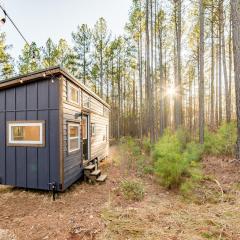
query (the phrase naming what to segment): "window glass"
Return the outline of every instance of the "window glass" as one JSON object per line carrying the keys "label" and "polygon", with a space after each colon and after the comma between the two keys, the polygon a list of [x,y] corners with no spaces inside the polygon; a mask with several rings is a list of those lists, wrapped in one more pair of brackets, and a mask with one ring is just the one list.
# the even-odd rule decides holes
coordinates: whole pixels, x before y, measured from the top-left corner
{"label": "window glass", "polygon": [[79,130],[77,126],[72,126],[70,129],[70,137],[78,137],[78,132]]}
{"label": "window glass", "polygon": [[70,148],[72,151],[77,150],[79,149],[78,140],[79,139],[71,139],[70,144]]}
{"label": "window glass", "polygon": [[26,146],[39,145],[43,145],[44,143],[44,123],[42,122],[22,122],[17,121],[13,122],[9,122],[8,125],[8,144],[14,146],[19,146],[23,145]]}
{"label": "window glass", "polygon": [[79,150],[80,148],[80,124],[69,124],[68,127],[68,148],[69,152],[73,152]]}
{"label": "window glass", "polygon": [[12,131],[12,137],[13,141],[40,141],[40,126],[14,126],[10,127],[12,128],[11,133]]}
{"label": "window glass", "polygon": [[91,104],[90,102],[91,102],[90,98],[91,99],[87,94],[83,94],[83,107],[86,108],[90,108]]}
{"label": "window glass", "polygon": [[69,88],[67,89],[69,89],[68,96],[69,101],[74,103],[79,104],[80,102],[80,92],[78,88],[71,84],[69,84]]}

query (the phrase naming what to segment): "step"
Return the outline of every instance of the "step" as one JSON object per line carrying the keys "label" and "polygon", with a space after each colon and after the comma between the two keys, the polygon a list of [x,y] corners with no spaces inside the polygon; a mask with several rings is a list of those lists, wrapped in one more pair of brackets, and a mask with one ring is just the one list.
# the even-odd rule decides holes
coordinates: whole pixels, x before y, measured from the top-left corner
{"label": "step", "polygon": [[97,166],[92,164],[90,165],[89,165],[85,167],[84,166],[84,170],[89,171],[91,171],[95,169],[96,167]]}
{"label": "step", "polygon": [[105,182],[107,178],[107,175],[103,175],[99,176],[96,180],[98,182]]}
{"label": "step", "polygon": [[97,176],[101,174],[101,170],[96,170],[92,172],[89,174],[92,176]]}

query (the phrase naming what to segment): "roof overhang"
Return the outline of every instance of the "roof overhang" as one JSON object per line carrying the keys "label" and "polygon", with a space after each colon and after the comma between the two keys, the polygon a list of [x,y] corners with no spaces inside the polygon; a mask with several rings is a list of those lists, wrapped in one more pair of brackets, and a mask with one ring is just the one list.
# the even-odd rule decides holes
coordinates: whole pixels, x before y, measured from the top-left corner
{"label": "roof overhang", "polygon": [[0,91],[3,89],[15,87],[19,86],[25,83],[37,81],[47,78],[56,77],[61,76],[61,75],[65,77],[77,85],[83,90],[93,97],[97,100],[104,104],[106,107],[110,109],[110,105],[108,104],[101,98],[91,90],[88,88],[77,79],[66,71],[66,70],[59,66],[55,66],[57,67],[53,67],[30,73],[25,75],[21,75],[2,81],[0,81]]}

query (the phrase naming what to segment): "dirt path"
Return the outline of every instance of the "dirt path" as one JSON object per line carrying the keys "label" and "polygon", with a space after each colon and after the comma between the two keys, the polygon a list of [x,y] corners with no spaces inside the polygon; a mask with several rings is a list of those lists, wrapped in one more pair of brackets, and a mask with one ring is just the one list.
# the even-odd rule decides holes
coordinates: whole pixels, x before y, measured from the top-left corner
{"label": "dirt path", "polygon": [[[50,194],[45,192],[27,191],[20,189],[5,187],[0,187],[0,240],[17,239],[24,240],[51,239],[58,240],[100,239],[104,240],[149,239],[171,240],[225,239],[240,240],[240,202],[239,198],[240,192],[239,178],[240,166],[236,164],[214,158],[206,158],[204,162],[205,172],[218,180],[224,192],[224,200],[217,194],[218,201],[214,203],[205,202],[201,204],[189,203],[176,193],[169,192],[160,187],[154,180],[148,177],[138,180],[143,182],[145,189],[145,197],[143,201],[139,202],[126,201],[117,190],[122,177],[137,178],[133,173],[127,173],[125,169],[109,160],[100,167],[109,175],[106,184],[100,185],[90,185],[83,183],[77,183],[66,192],[59,195],[57,201],[53,202]],[[118,152],[117,148],[112,148],[112,159],[117,158]],[[213,188],[220,192],[219,186],[213,182]]]}

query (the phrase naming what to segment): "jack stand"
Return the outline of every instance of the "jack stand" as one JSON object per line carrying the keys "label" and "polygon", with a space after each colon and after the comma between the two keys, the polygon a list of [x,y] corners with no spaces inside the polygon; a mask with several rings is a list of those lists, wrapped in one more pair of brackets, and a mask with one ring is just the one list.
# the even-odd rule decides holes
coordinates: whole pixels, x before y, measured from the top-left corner
{"label": "jack stand", "polygon": [[57,200],[56,199],[55,195],[56,197],[56,191],[57,193],[56,188],[56,184],[54,181],[53,183],[49,183],[50,189],[51,187],[53,197],[53,201]]}

